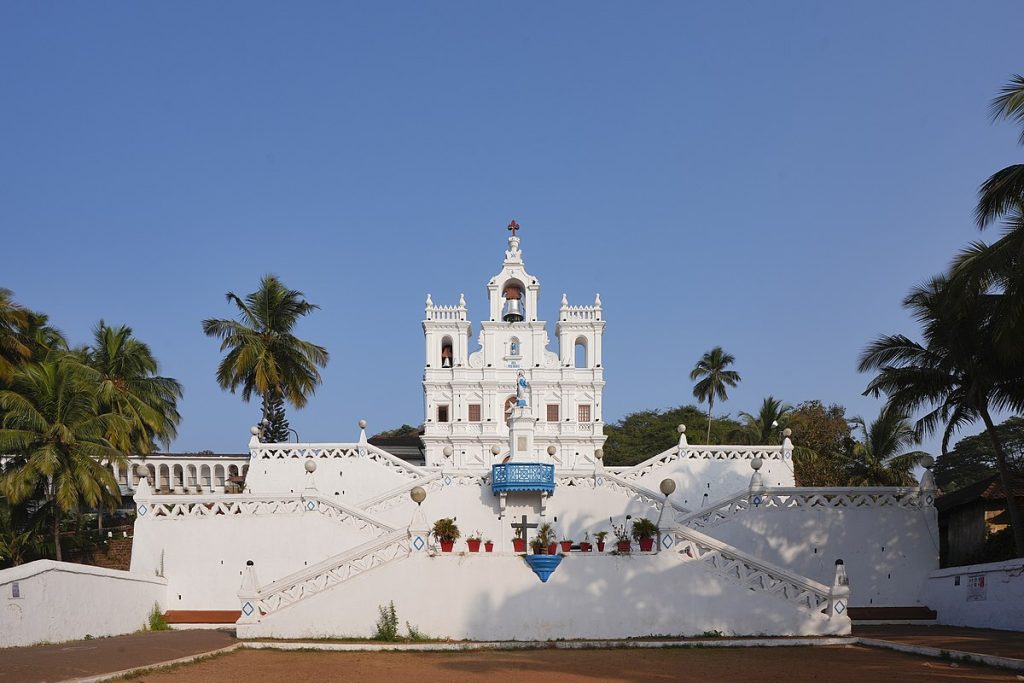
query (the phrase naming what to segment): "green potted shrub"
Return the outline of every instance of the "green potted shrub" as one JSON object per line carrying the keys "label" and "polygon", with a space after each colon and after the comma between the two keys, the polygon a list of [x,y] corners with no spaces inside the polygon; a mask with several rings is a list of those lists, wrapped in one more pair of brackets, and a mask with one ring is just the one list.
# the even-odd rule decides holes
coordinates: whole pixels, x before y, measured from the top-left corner
{"label": "green potted shrub", "polygon": [[641,551],[648,552],[653,549],[654,540],[659,531],[657,525],[647,518],[640,518],[633,521],[631,534],[633,539],[637,541]]}
{"label": "green potted shrub", "polygon": [[460,537],[460,532],[453,518],[443,518],[435,521],[432,531],[432,534],[441,546],[442,552],[452,552],[454,546],[454,542]]}
{"label": "green potted shrub", "polygon": [[555,530],[550,523],[543,523],[538,530],[538,537],[544,540],[545,546],[548,554],[553,555],[557,553],[558,547]]}
{"label": "green potted shrub", "polygon": [[598,552],[604,552],[605,546],[605,539],[608,534],[608,530],[601,530],[596,532],[594,537],[597,547]]}
{"label": "green potted shrub", "polygon": [[532,550],[534,555],[542,555],[547,554],[547,544],[539,535],[530,542],[530,546]]}
{"label": "green potted shrub", "polygon": [[479,531],[477,531],[466,539],[469,552],[475,553],[479,552],[482,541],[482,537]]}
{"label": "green potted shrub", "polygon": [[589,532],[585,532],[584,539],[580,542],[579,546],[581,552],[591,552],[591,546]]}

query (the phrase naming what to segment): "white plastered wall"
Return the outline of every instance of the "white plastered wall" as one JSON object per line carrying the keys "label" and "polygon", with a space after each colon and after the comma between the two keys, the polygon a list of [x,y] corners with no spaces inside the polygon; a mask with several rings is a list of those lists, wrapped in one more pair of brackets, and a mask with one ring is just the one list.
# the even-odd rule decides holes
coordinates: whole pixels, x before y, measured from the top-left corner
{"label": "white plastered wall", "polygon": [[[942,569],[932,572],[925,583],[924,598],[927,605],[937,611],[938,623],[946,625],[1024,631],[1024,557],[1007,561]],[[983,577],[983,586],[978,585],[979,577]]]}
{"label": "white plastered wall", "polygon": [[140,630],[146,626],[149,614],[155,605],[165,608],[166,582],[159,577],[49,560],[41,560],[0,571],[0,647],[24,646],[45,642],[60,642],[92,636],[97,637],[119,635]]}

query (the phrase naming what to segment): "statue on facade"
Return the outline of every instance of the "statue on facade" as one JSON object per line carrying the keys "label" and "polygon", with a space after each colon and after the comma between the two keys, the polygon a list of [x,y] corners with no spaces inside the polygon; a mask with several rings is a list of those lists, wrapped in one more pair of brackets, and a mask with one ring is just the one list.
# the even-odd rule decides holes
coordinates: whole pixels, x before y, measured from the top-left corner
{"label": "statue on facade", "polygon": [[529,386],[523,373],[519,372],[517,380],[516,393],[516,407],[527,407],[526,392]]}

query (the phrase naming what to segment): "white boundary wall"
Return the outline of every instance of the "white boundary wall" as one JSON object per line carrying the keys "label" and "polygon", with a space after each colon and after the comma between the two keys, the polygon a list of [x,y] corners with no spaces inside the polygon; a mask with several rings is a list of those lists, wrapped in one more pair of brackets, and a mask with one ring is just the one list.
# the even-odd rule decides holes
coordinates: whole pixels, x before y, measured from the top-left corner
{"label": "white boundary wall", "polygon": [[938,623],[946,625],[1024,631],[1024,557],[1007,561],[942,569],[931,573],[926,581],[924,596],[927,605],[938,612]]}
{"label": "white boundary wall", "polygon": [[701,561],[683,562],[676,552],[617,557],[572,553],[543,584],[521,557],[448,554],[430,556],[422,553],[391,562],[262,617],[258,623],[238,623],[240,638],[273,637],[299,638],[324,637],[367,637],[373,634],[379,606],[394,601],[402,631],[407,620],[428,636],[483,640],[545,640],[563,638],[615,638],[645,635],[698,635],[714,629],[730,635],[848,635],[851,623],[845,614],[834,618],[798,607],[776,595],[755,591],[714,573]]}
{"label": "white boundary wall", "polygon": [[118,635],[137,631],[145,626],[154,604],[165,606],[166,581],[159,577],[49,560],[41,560],[0,571],[0,647],[23,646],[46,642],[59,642],[84,638],[87,634],[96,637]]}

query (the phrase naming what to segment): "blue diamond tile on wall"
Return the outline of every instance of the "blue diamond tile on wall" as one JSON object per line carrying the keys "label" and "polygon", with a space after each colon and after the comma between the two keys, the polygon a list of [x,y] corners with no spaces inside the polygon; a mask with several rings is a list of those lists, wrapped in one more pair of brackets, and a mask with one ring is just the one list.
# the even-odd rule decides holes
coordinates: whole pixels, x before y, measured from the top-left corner
{"label": "blue diamond tile on wall", "polygon": [[144,505],[141,505],[138,510],[138,515],[143,516],[148,512],[148,508]]}
{"label": "blue diamond tile on wall", "polygon": [[413,542],[413,547],[418,551],[422,550],[425,544],[421,536],[417,536]]}
{"label": "blue diamond tile on wall", "polygon": [[254,609],[250,602],[246,602],[242,607],[242,611],[247,617],[251,615],[254,611]]}
{"label": "blue diamond tile on wall", "polygon": [[451,477],[446,475],[444,479],[446,485],[451,485],[452,481]]}
{"label": "blue diamond tile on wall", "polygon": [[596,481],[596,482],[598,486],[602,486],[603,484],[603,477],[598,477]]}
{"label": "blue diamond tile on wall", "polygon": [[663,538],[662,544],[665,549],[670,548],[674,542],[672,538],[669,534],[665,534]]}
{"label": "blue diamond tile on wall", "polygon": [[761,504],[762,500],[761,496],[756,496],[753,498],[753,502],[756,508],[758,506]]}
{"label": "blue diamond tile on wall", "polygon": [[314,501],[310,500],[311,501],[308,501],[306,506],[307,510],[312,511],[316,506]]}
{"label": "blue diamond tile on wall", "polygon": [[836,613],[841,614],[845,611],[845,606],[843,602],[841,601],[837,601],[835,605],[835,609]]}

